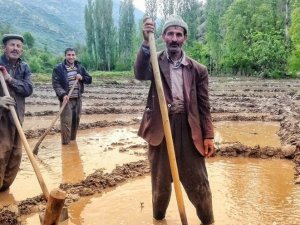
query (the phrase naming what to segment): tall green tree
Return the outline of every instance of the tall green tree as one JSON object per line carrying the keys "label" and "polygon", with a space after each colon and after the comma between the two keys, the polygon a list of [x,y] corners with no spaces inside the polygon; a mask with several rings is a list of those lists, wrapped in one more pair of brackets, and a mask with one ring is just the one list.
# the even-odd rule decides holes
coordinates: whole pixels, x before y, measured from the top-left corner
{"label": "tall green tree", "polygon": [[114,27],[112,15],[112,0],[95,0],[95,9],[94,7],[95,23],[96,49],[96,54],[98,55],[97,59],[99,63],[98,69],[103,70],[111,70],[113,67],[113,42],[115,38]]}
{"label": "tall green tree", "polygon": [[84,53],[84,55],[88,55],[88,57],[83,57],[84,61],[83,61],[87,68],[97,69],[98,56],[96,50],[96,38],[95,31],[94,26],[95,28],[94,19],[94,2],[91,1],[93,0],[88,0],[88,2],[86,6],[85,7],[85,19],[86,39],[86,44],[87,48],[86,49],[86,53]]}
{"label": "tall green tree", "polygon": [[29,47],[27,48],[33,48],[35,41],[35,40],[31,33],[29,32],[25,32],[23,35],[25,44]]}
{"label": "tall green tree", "polygon": [[144,13],[148,16],[149,16],[155,21],[157,17],[157,0],[145,0],[146,12]]}
{"label": "tall green tree", "polygon": [[183,3],[182,4],[178,13],[184,20],[188,25],[189,29],[189,35],[188,42],[191,42],[196,41],[197,37],[197,32],[198,28],[200,25],[200,19],[203,13],[200,2],[197,0],[185,0],[181,2]]}
{"label": "tall green tree", "polygon": [[133,1],[131,0],[125,0],[121,2],[119,13],[120,14],[119,19],[118,45],[118,56],[117,69],[122,70],[127,70],[131,69],[133,62],[133,55],[135,35],[136,31],[135,29],[134,12]]}
{"label": "tall green tree", "polygon": [[207,0],[205,11],[206,13],[205,29],[206,31],[205,40],[207,44],[210,57],[208,68],[209,68],[210,73],[214,73],[216,76],[222,73],[221,67],[223,43],[224,30],[221,25],[223,16],[226,12],[228,8],[234,0]]}
{"label": "tall green tree", "polygon": [[174,7],[175,1],[177,0],[159,0],[157,4],[158,4],[159,12],[163,17],[162,20],[165,21],[168,17],[170,15],[175,14]]}
{"label": "tall green tree", "polygon": [[246,75],[257,74],[264,76],[271,76],[275,77],[279,76],[281,72],[284,72],[284,67],[286,63],[286,56],[284,30],[284,18],[281,6],[282,6],[283,0],[276,1],[272,0],[267,0],[263,1],[257,0],[253,0],[249,1],[245,0],[240,0],[232,3],[222,18],[224,28],[225,30],[224,41],[223,43],[224,47],[223,64],[225,68],[232,68],[236,73],[239,72]]}
{"label": "tall green tree", "polygon": [[290,57],[289,55],[288,64],[289,71],[293,74],[299,74],[300,70],[300,32],[299,34],[300,28],[300,2],[299,0],[295,0],[293,1],[292,2],[292,10],[291,19],[290,36],[292,44],[292,49]]}

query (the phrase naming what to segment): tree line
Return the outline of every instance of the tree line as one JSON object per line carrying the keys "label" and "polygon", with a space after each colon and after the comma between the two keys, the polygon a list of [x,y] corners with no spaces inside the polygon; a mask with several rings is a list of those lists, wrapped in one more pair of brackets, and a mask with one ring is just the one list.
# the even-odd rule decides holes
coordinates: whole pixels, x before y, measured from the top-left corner
{"label": "tree line", "polygon": [[[146,10],[145,14],[151,17],[156,21],[157,29],[156,33],[158,50],[164,49],[164,44],[160,36],[163,23],[170,14],[178,14],[186,21],[189,27],[188,41],[184,48],[188,55],[207,66],[211,75],[218,76],[233,76],[238,75],[276,78],[283,77],[295,77],[300,70],[300,0],[208,0],[204,1],[196,0],[145,0]],[[125,71],[131,70],[137,52],[142,40],[141,28],[142,21],[135,22],[133,0],[124,0],[120,2],[118,22],[113,19],[113,0],[88,0],[85,9],[85,18],[86,40],[85,45],[76,45],[77,50],[80,61],[90,70],[113,71]],[[58,57],[50,53],[46,49],[38,50],[34,48],[34,39],[30,33],[25,32],[26,50],[25,57],[34,72],[47,72],[64,57]],[[9,28],[0,26],[0,33],[5,33]]]}

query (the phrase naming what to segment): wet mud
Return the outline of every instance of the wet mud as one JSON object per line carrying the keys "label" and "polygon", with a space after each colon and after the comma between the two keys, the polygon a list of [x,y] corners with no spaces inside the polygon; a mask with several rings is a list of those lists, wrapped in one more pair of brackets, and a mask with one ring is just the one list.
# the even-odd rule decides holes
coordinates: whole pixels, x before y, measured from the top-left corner
{"label": "wet mud", "polygon": [[[216,131],[220,122],[232,123],[237,122],[269,122],[278,124],[279,145],[268,144],[264,146],[255,144],[255,135],[260,135],[253,132],[252,145],[245,144],[238,140],[232,141],[215,140],[217,150],[215,156],[226,157],[244,157],[265,159],[274,158],[291,160],[295,166],[294,180],[295,184],[300,184],[300,80],[266,80],[235,77],[237,78],[210,78],[210,92],[211,110]],[[98,79],[94,84],[87,87],[83,100],[83,112],[80,126],[80,130],[91,130],[95,128],[138,126],[145,104],[149,83],[145,82],[139,82],[133,79],[122,79],[118,80],[108,79],[102,80]],[[149,165],[146,159],[147,144],[137,144],[136,148],[143,149],[143,152],[139,151],[135,154],[143,155],[145,159],[118,165],[112,171],[108,172],[100,168],[92,173],[86,175],[83,180],[75,183],[61,182],[58,187],[67,192],[66,206],[79,200],[83,197],[100,193],[108,188],[114,187],[131,179],[149,174]],[[42,135],[58,112],[58,102],[50,84],[36,84],[34,94],[26,100],[26,116],[24,126],[25,135],[29,139],[37,139]],[[42,195],[38,195],[1,207],[0,212],[0,224],[21,224],[20,216],[24,215],[41,212],[45,209],[46,201]],[[113,143],[109,148],[118,149],[120,153],[130,151],[120,143]],[[51,136],[58,135],[60,130],[58,121],[48,135]],[[35,121],[46,119],[46,123],[40,124]]]}

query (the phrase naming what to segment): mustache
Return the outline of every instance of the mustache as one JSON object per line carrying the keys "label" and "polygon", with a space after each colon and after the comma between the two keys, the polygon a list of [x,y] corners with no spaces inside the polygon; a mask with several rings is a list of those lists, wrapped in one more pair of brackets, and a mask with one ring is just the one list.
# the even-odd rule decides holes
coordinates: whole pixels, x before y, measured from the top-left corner
{"label": "mustache", "polygon": [[171,42],[170,45],[173,46],[178,46],[180,45],[176,42]]}

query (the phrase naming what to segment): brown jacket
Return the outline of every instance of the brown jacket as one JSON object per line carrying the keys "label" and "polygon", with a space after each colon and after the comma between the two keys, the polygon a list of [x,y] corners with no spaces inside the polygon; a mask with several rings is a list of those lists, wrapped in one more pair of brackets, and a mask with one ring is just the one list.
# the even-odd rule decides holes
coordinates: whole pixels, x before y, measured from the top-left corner
{"label": "brown jacket", "polygon": [[[208,72],[206,67],[187,57],[188,65],[183,67],[183,87],[186,110],[188,114],[188,121],[191,128],[192,138],[196,147],[201,154],[204,155],[203,139],[214,138],[214,133],[210,111],[210,108],[208,92]],[[150,62],[150,55],[141,49],[138,53],[134,68],[135,78],[139,80],[151,80],[151,84],[149,92],[146,106],[138,133],[139,136],[143,138],[151,145],[157,146],[161,143],[164,137],[164,133],[161,114],[154,79],[152,68]],[[158,61],[167,105],[169,107],[172,102],[172,98],[170,72],[169,62],[165,54],[163,52],[158,54]]]}

